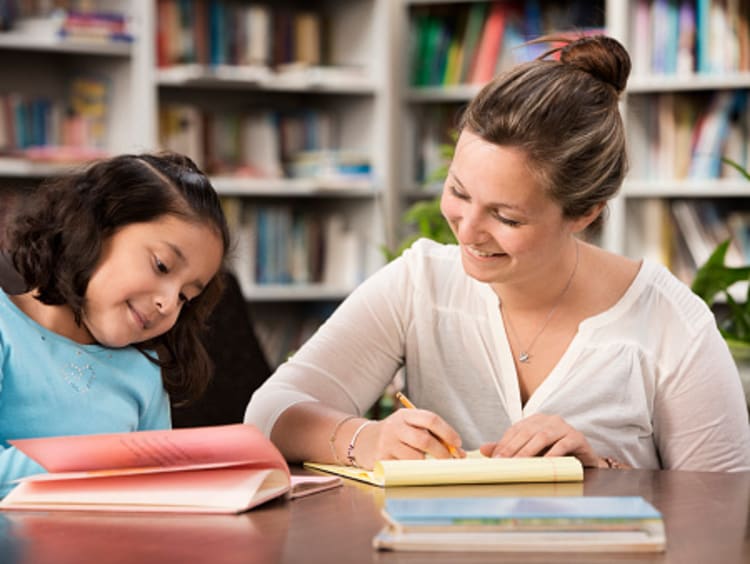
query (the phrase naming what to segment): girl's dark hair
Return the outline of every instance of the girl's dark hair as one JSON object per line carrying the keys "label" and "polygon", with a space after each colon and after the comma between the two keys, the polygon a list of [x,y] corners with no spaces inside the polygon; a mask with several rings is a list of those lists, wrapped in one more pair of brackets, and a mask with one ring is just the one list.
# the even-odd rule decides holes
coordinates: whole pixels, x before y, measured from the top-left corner
{"label": "girl's dark hair", "polygon": [[[565,217],[574,218],[583,216],[598,204],[605,203],[616,194],[627,171],[626,137],[618,106],[618,98],[625,88],[631,67],[630,59],[624,47],[615,39],[600,35],[575,39],[551,37],[540,38],[537,42],[561,42],[562,46],[550,50],[537,59],[517,66],[499,75],[482,89],[467,107],[460,124],[491,143],[516,147],[524,151],[530,161],[530,167],[550,196],[561,204]],[[591,226],[595,229],[601,221],[601,215]],[[549,59],[554,54],[559,55],[559,60]]]}
{"label": "girl's dark hair", "polygon": [[[87,286],[100,258],[103,242],[120,229],[130,224],[153,221],[165,215],[173,215],[189,221],[212,226],[222,241],[225,255],[229,246],[229,232],[219,199],[209,180],[190,158],[174,153],[128,154],[96,162],[81,172],[45,181],[29,198],[8,232],[12,261],[29,288],[36,288],[40,302],[50,305],[69,305],[80,325]],[[184,402],[198,397],[208,385],[212,367],[200,337],[209,314],[218,301],[223,289],[223,277],[217,273],[199,296],[184,305],[175,325],[166,333],[146,342],[133,345],[161,366],[164,386],[174,402]],[[156,350],[159,358],[146,354],[146,350]]]}

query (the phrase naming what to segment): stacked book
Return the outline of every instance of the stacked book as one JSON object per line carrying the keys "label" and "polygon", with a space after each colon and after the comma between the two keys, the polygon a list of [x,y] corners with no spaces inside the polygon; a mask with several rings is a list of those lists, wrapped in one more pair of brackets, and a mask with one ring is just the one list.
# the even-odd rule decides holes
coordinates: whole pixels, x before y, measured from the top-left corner
{"label": "stacked book", "polygon": [[562,496],[558,497],[432,497],[417,499],[386,499],[383,513],[388,525],[374,537],[374,547],[383,550],[430,551],[453,551],[558,552],[565,551],[588,552],[659,552],[665,550],[665,532],[661,514],[642,497],[621,497]]}

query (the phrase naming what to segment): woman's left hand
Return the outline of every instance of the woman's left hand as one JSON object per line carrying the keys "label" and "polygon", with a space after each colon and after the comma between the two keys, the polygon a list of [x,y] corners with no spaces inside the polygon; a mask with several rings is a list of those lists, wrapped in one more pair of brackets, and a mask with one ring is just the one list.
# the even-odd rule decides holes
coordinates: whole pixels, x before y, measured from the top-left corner
{"label": "woman's left hand", "polygon": [[497,457],[565,456],[570,455],[577,457],[585,467],[597,467],[601,466],[602,459],[595,453],[583,434],[557,415],[535,414],[518,422],[509,428],[498,442],[485,444],[480,447],[480,451],[486,456]]}

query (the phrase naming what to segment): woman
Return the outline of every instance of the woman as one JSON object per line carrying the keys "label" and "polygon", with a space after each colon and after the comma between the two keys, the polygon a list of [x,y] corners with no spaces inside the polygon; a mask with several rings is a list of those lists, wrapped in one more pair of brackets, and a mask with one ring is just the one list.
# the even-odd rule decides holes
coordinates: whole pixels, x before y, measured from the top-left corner
{"label": "woman", "polygon": [[[422,240],[359,287],[305,346],[258,390],[247,407],[246,420],[264,429],[290,460],[314,459],[370,467],[381,458],[450,457],[450,446],[477,449],[490,456],[574,455],[589,467],[681,468],[699,470],[750,470],[750,430],[737,370],[707,306],[662,266],[619,256],[585,243],[581,235],[601,221],[606,204],[618,191],[627,169],[624,131],[617,104],[631,70],[628,54],[616,40],[602,36],[572,40],[541,58],[499,75],[478,94],[466,111],[440,204],[459,245],[445,246]],[[405,367],[406,392],[420,409],[399,410],[379,423],[361,418],[401,366]],[[559,51],[559,61],[547,58]]]}

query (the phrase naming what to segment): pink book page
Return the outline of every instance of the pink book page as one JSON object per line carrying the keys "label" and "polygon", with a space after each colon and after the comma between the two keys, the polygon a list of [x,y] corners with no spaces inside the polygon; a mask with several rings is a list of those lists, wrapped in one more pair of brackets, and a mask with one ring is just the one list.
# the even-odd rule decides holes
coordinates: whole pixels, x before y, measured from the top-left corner
{"label": "pink book page", "polygon": [[110,471],[117,469],[164,469],[178,467],[182,469],[210,465],[241,465],[260,468],[277,468],[288,474],[289,470],[282,455],[268,439],[254,426],[242,424],[219,426],[109,434],[70,436],[13,440],[9,442],[50,472],[77,472]]}

